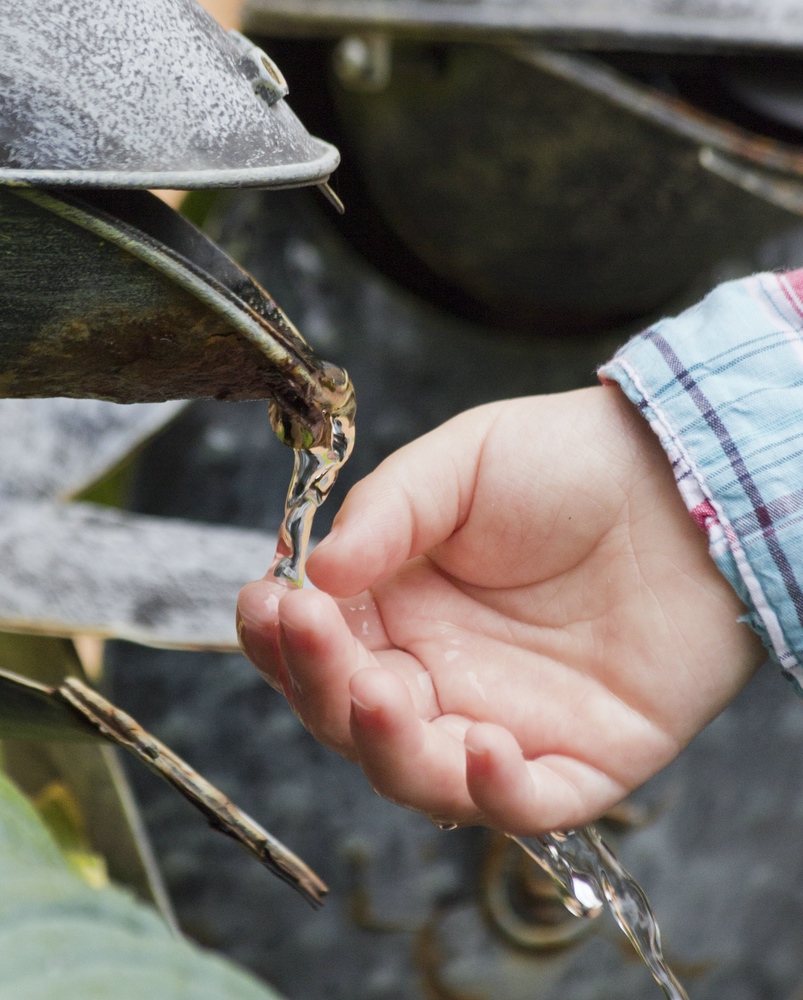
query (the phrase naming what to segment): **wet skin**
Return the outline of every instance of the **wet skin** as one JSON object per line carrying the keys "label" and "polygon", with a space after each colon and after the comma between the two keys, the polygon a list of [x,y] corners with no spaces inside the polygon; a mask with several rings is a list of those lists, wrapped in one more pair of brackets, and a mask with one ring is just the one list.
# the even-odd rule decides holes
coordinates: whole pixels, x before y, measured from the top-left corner
{"label": "wet skin", "polygon": [[708,556],[706,539],[686,511],[657,438],[617,387],[603,386],[565,394],[503,401],[466,412],[394,454],[349,493],[329,536],[310,555],[307,572],[318,590],[289,590],[274,580],[256,581],[241,591],[238,614],[242,648],[272,685],[284,691],[300,719],[318,739],[359,763],[380,794],[441,821],[485,824],[519,835],[571,827],[593,820],[668,763],[732,699],[766,657],[755,635],[736,619],[745,611]]}

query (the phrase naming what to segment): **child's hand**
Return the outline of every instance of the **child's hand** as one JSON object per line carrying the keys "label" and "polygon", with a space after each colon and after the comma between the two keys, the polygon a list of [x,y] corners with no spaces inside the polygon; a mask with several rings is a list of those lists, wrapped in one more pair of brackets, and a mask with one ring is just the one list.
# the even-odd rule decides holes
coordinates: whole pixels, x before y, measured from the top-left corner
{"label": "child's hand", "polygon": [[567,394],[506,401],[471,410],[397,452],[350,492],[328,538],[309,557],[308,574],[319,590],[291,591],[268,579],[244,587],[239,604],[242,647],[271,683],[282,686],[305,725],[323,742],[358,761],[379,793],[443,822],[483,823],[520,835],[590,822],[673,759],[688,741],[732,699],[764,657],[759,641],[737,618],[744,609],[707,554],[707,542],[684,508],[666,457],[651,430],[616,387],[599,387]]}

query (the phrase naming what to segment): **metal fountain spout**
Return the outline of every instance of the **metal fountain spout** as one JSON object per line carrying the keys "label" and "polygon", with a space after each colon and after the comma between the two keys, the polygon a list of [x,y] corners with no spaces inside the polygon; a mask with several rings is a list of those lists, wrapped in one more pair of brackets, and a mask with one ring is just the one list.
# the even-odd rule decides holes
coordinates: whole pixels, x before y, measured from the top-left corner
{"label": "metal fountain spout", "polygon": [[99,398],[124,403],[200,398],[235,400],[271,399],[282,420],[272,420],[279,436],[292,447],[325,445],[332,417],[353,415],[355,395],[344,371],[319,359],[268,293],[194,226],[147,191],[0,188],[0,242],[15,248],[0,268],[0,393],[4,397],[58,396]]}
{"label": "metal fountain spout", "polygon": [[0,397],[92,397],[124,403],[197,398],[272,399],[271,422],[282,440],[295,447],[327,446],[334,417],[353,418],[354,394],[346,373],[319,359],[267,292],[193,225],[148,192],[147,188],[324,187],[340,159],[336,148],[309,135],[286,103],[287,84],[270,57],[235,32],[227,35],[193,0],[153,0],[145,10],[137,0],[102,0],[66,6],[56,0],[8,0],[0,27],[0,376]]}

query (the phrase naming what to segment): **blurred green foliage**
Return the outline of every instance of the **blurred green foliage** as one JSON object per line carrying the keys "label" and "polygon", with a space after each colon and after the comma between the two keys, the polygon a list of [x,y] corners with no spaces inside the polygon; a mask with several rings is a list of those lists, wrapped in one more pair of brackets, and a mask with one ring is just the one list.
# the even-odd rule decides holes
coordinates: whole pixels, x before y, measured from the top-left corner
{"label": "blurred green foliage", "polygon": [[277,1000],[277,995],[243,971],[171,934],[158,915],[123,891],[114,887],[93,888],[71,869],[34,808],[5,776],[0,775],[0,952],[0,1000],[218,1000]]}

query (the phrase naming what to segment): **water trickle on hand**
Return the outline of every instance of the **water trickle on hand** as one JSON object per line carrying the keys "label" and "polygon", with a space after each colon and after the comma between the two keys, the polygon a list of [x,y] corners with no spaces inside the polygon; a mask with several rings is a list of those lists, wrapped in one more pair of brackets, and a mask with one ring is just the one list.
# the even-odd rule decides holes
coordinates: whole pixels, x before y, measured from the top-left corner
{"label": "water trickle on hand", "polygon": [[[607,903],[614,917],[652,973],[668,1000],[689,1000],[686,992],[665,963],[657,922],[643,890],[618,861],[592,825],[576,831],[558,832],[527,838],[511,837],[555,881],[567,908],[578,917],[596,917]],[[328,433],[324,435],[326,443],[295,448],[295,461],[275,556],[270,569],[272,575],[298,587],[303,585],[306,554],[315,512],[327,497],[352,449],[355,435],[352,407],[328,419]],[[277,432],[282,423],[282,413],[272,407],[271,422]],[[455,823],[435,821],[444,830],[456,829]]]}

